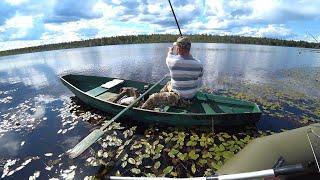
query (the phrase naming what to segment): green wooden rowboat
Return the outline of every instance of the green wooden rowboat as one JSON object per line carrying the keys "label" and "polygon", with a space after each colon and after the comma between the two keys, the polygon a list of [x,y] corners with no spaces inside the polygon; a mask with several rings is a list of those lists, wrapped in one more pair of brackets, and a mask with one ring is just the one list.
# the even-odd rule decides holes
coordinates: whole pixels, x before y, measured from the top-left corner
{"label": "green wooden rowboat", "polygon": [[[227,126],[231,126],[251,124],[257,122],[260,118],[261,112],[257,104],[235,99],[233,98],[198,92],[196,96],[192,101],[192,106],[183,109],[178,107],[170,107],[166,106],[161,112],[157,111],[143,109],[135,107],[127,111],[123,116],[132,120],[144,123],[161,124],[175,126],[206,126],[210,125]],[[143,91],[145,85],[153,85],[147,83],[128,80],[124,80],[123,82],[118,84],[111,83],[118,80],[114,78],[79,75],[74,75],[70,74],[60,77],[60,78],[64,85],[68,88],[80,99],[87,104],[102,111],[115,115],[125,108],[126,106],[111,102],[110,98],[115,97],[119,91],[121,87],[134,87],[142,91]],[[162,84],[152,89],[151,94],[159,91],[162,87]],[[105,84],[108,84],[109,88],[101,87]]]}

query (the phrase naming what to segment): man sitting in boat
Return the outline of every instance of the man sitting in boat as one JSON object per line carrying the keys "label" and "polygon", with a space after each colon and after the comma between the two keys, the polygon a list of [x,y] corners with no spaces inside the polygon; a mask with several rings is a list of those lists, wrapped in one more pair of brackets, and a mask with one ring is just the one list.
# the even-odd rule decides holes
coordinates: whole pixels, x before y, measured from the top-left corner
{"label": "man sitting in boat", "polygon": [[[152,94],[148,99],[142,106],[141,108],[146,109],[153,109],[157,107],[168,106],[180,106],[186,102],[194,97],[202,83],[203,67],[200,61],[195,59],[190,53],[191,46],[191,42],[188,37],[181,36],[173,43],[173,47],[170,47],[168,53],[166,60],[166,63],[169,69],[171,77],[171,81],[169,81],[159,93]],[[176,50],[176,52],[173,51]]]}

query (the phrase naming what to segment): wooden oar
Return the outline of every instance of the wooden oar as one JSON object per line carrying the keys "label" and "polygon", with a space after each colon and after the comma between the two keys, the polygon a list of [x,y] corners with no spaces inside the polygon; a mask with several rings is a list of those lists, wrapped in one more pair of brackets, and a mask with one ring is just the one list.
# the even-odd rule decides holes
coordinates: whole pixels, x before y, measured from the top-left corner
{"label": "wooden oar", "polygon": [[115,116],[103,126],[99,129],[97,129],[92,132],[87,136],[79,143],[73,148],[68,151],[67,153],[69,154],[70,158],[75,158],[79,156],[81,154],[94,143],[104,134],[107,128],[110,124],[116,120],[128,110],[132,107],[142,98],[148,93],[165,79],[169,76],[167,75],[165,75],[162,79],[155,83],[154,85],[141,95],[129,105]]}

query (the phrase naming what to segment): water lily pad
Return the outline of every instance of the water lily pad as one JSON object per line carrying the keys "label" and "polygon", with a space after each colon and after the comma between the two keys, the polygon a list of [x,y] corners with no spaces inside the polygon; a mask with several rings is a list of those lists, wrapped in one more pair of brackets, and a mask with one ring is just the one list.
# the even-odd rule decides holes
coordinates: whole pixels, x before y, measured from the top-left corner
{"label": "water lily pad", "polygon": [[193,141],[191,140],[187,142],[186,146],[190,146],[193,147],[197,145],[197,141]]}
{"label": "water lily pad", "polygon": [[212,169],[206,169],[205,174],[204,172],[205,176],[210,176],[214,173],[212,173]]}
{"label": "water lily pad", "polygon": [[121,174],[119,170],[117,170],[115,174],[115,176],[121,176]]}
{"label": "water lily pad", "polygon": [[220,136],[218,137],[219,141],[224,142],[225,141],[223,137]]}
{"label": "water lily pad", "polygon": [[210,152],[206,151],[204,151],[203,155],[202,153],[202,158],[205,158],[203,159],[208,158],[212,158],[212,154]]}
{"label": "water lily pad", "polygon": [[225,133],[221,136],[228,139],[228,138],[232,138],[231,137],[229,134]]}
{"label": "water lily pad", "polygon": [[140,174],[141,172],[141,170],[136,168],[132,168],[131,171],[132,173],[136,174]]}
{"label": "water lily pad", "polygon": [[218,147],[219,151],[222,151],[220,152],[225,151],[225,146],[224,148],[223,144],[221,144],[218,146],[219,148]]}
{"label": "water lily pad", "polygon": [[153,142],[153,146],[157,146],[155,145],[159,144],[159,140],[157,140]]}
{"label": "water lily pad", "polygon": [[161,165],[161,163],[162,162],[158,161],[154,164],[154,169],[158,169]]}
{"label": "water lily pad", "polygon": [[135,144],[137,145],[133,145],[132,148],[134,149],[138,149],[142,147],[142,144]]}
{"label": "water lily pad", "polygon": [[171,149],[169,153],[168,154],[169,157],[174,158],[176,154],[180,153],[179,152],[179,151],[175,149]]}
{"label": "water lily pad", "polygon": [[234,156],[233,152],[228,151],[224,151],[226,152],[223,152],[223,156],[224,158],[229,159],[233,157]]}
{"label": "water lily pad", "polygon": [[157,154],[151,159],[157,159],[161,157],[161,154]]}
{"label": "water lily pad", "polygon": [[131,158],[129,158],[128,161],[129,163],[135,165],[133,164],[137,164],[136,163],[135,159]]}
{"label": "water lily pad", "polygon": [[177,155],[178,159],[182,161],[186,160],[188,155],[187,153],[183,153],[179,152]]}
{"label": "water lily pad", "polygon": [[237,137],[233,135],[234,136],[232,136],[234,140],[238,141],[238,138]]}
{"label": "water lily pad", "polygon": [[173,175],[171,176],[177,177],[178,176],[177,172],[173,171],[169,173],[171,174],[169,175]]}
{"label": "water lily pad", "polygon": [[199,162],[202,166],[203,165],[207,164],[208,161],[205,159],[200,159]]}
{"label": "water lily pad", "polygon": [[170,166],[166,167],[163,171],[164,174],[168,174],[169,173],[173,170],[173,166]]}
{"label": "water lily pad", "polygon": [[199,155],[200,154],[196,154],[195,150],[191,150],[188,154],[189,158],[194,160],[198,159]]}
{"label": "water lily pad", "polygon": [[121,165],[124,169],[127,165],[127,161],[125,161],[121,163]]}
{"label": "water lily pad", "polygon": [[125,154],[121,160],[122,161],[126,161],[128,157],[128,154]]}
{"label": "water lily pad", "polygon": [[196,167],[194,163],[193,163],[191,167],[191,171],[194,175],[196,171]]}

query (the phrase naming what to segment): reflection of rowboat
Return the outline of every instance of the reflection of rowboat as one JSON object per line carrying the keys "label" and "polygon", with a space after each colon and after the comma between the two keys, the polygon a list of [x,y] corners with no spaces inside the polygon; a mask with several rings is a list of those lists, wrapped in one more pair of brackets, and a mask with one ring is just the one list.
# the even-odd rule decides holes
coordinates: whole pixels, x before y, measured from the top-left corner
{"label": "reflection of rowboat", "polygon": [[[129,117],[135,121],[168,125],[181,126],[215,125],[224,126],[241,125],[253,123],[259,120],[261,112],[258,106],[254,103],[239,100],[228,97],[220,96],[199,92],[192,102],[190,107],[182,109],[183,108],[165,106],[161,112],[157,111],[147,110],[135,107],[127,111],[124,116]],[[122,81],[118,81],[113,78],[92,76],[76,75],[70,75],[72,74],[61,77],[63,84],[69,88],[76,96],[87,104],[103,111],[113,114],[119,113],[126,106],[111,102],[110,99],[114,98],[122,87],[134,87],[142,91],[143,91],[145,85],[149,85],[148,83],[126,80]],[[152,90],[151,93],[158,92],[161,88],[160,84]],[[107,84],[108,88],[102,87],[102,85]]]}

